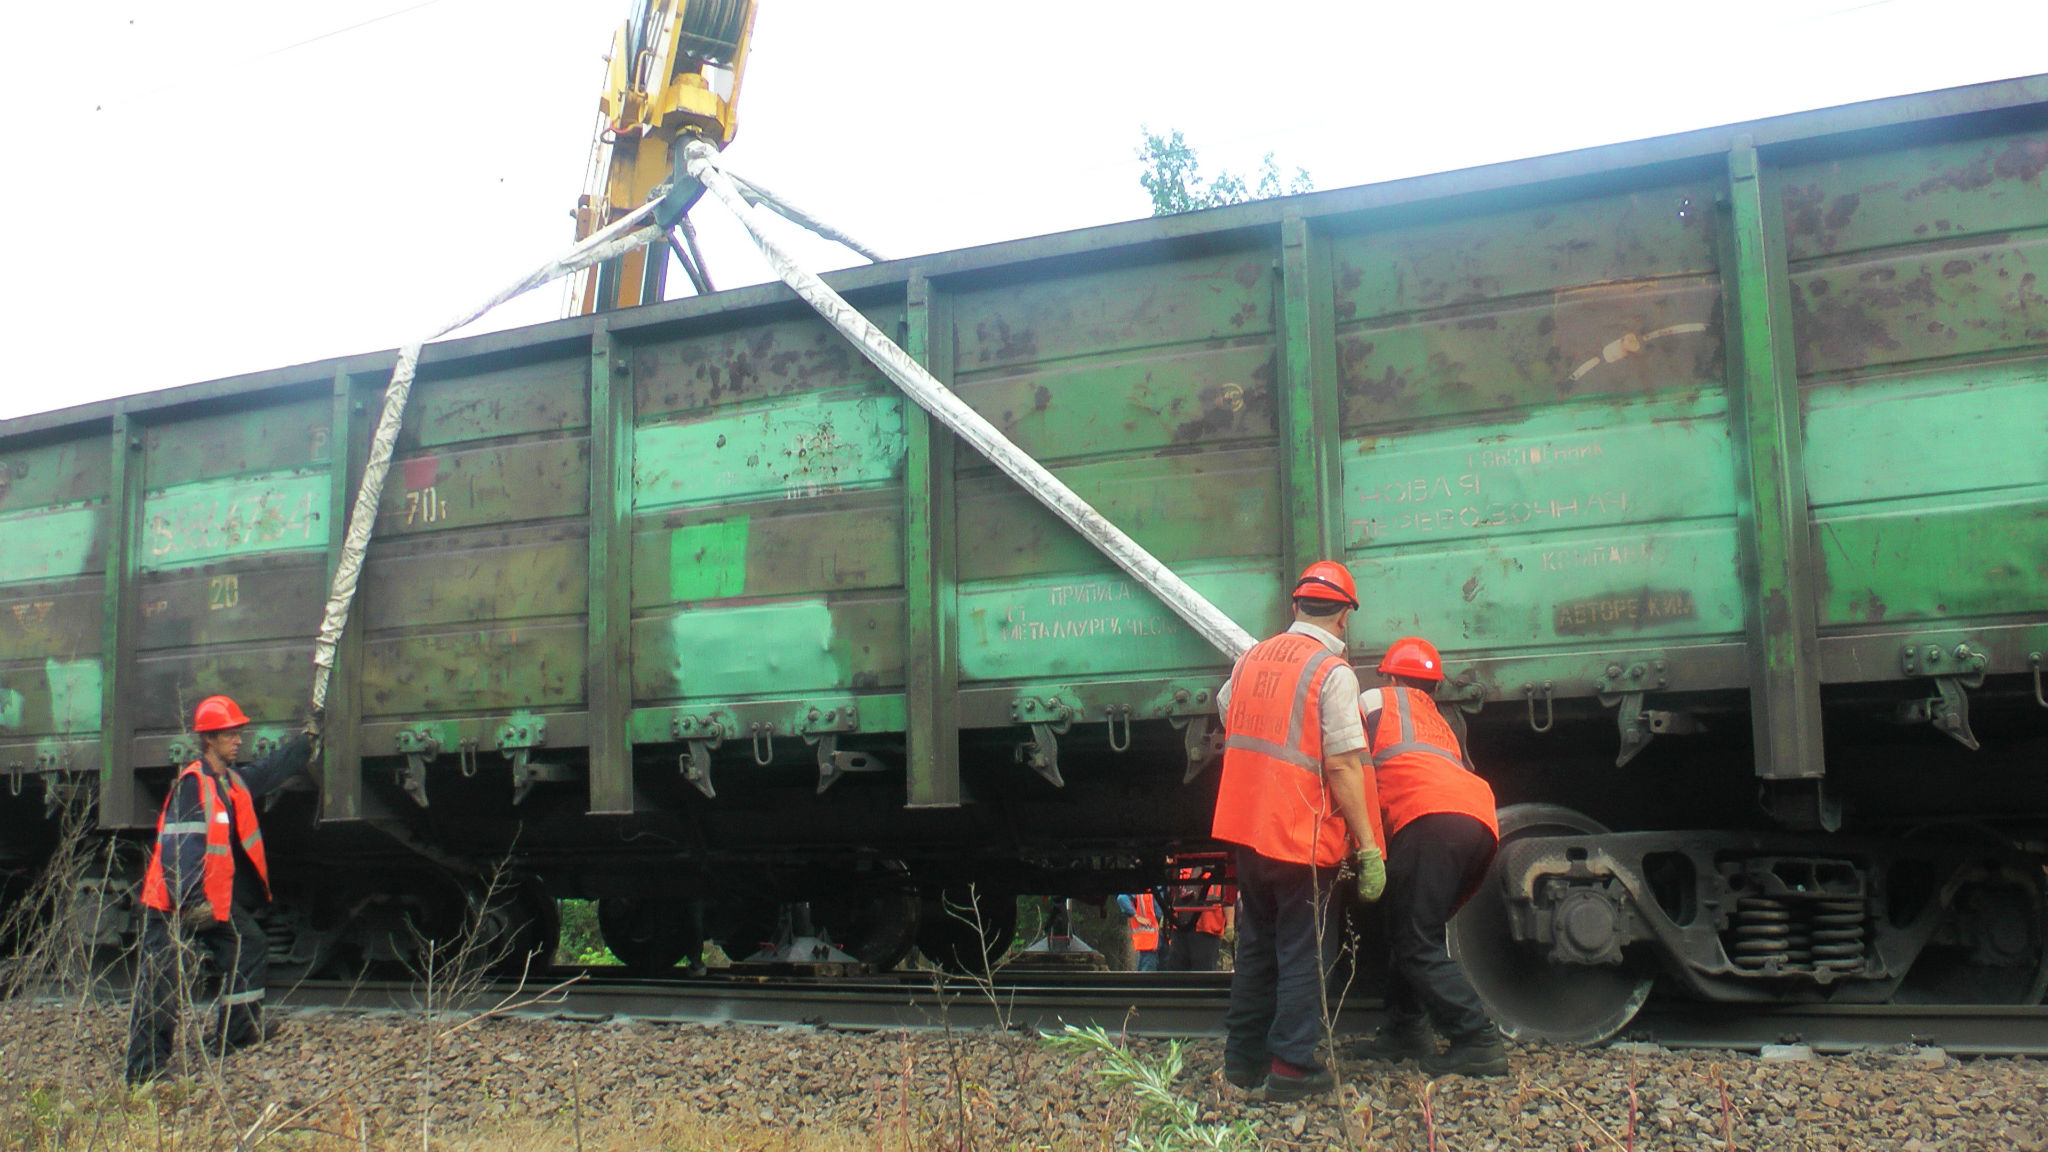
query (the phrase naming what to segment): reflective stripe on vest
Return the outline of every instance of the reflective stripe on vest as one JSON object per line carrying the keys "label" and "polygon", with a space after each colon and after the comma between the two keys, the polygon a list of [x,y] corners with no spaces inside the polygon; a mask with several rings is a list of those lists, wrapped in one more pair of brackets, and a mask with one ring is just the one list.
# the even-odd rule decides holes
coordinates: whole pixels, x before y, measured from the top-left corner
{"label": "reflective stripe on vest", "polygon": [[1348,850],[1349,828],[1336,810],[1322,773],[1323,743],[1321,693],[1329,675],[1348,664],[1315,638],[1291,631],[1261,642],[1242,658],[1233,679],[1226,723],[1225,749],[1212,830],[1215,838],[1244,846],[1272,860],[1326,866],[1340,862]]}
{"label": "reflective stripe on vest", "polygon": [[[159,814],[157,840],[145,873],[141,901],[147,907],[168,913],[176,904],[163,871],[164,838],[204,834],[206,841],[202,862],[202,888],[217,921],[229,921],[232,909],[234,865],[230,826],[238,826],[244,830],[240,843],[264,892],[268,896],[267,862],[253,799],[239,773],[227,769],[227,797],[224,804],[214,777],[205,771],[200,761],[195,761],[180,772]],[[179,787],[187,775],[197,775],[202,820],[198,821],[171,821],[167,819]]]}
{"label": "reflective stripe on vest", "polygon": [[1433,753],[1449,760],[1464,770],[1462,753],[1455,747],[1449,748],[1417,738],[1413,713],[1408,694],[1411,689],[1395,688],[1388,692],[1398,726],[1398,733],[1395,740],[1384,747],[1374,746],[1371,763],[1377,768],[1399,755],[1415,752]]}
{"label": "reflective stripe on vest", "polygon": [[1231,734],[1226,737],[1226,747],[1259,753],[1320,775],[1321,763],[1319,758],[1311,758],[1301,750],[1305,719],[1311,691],[1319,686],[1319,673],[1330,664],[1340,662],[1341,658],[1324,650],[1320,659],[1305,663],[1295,685],[1284,744],[1244,735]]}
{"label": "reflective stripe on vest", "polygon": [[1457,735],[1426,693],[1401,686],[1381,690],[1381,704],[1372,716],[1367,735],[1375,750],[1372,758],[1382,825],[1390,838],[1419,817],[1435,814],[1461,814],[1473,817],[1498,836],[1496,805],[1490,785],[1465,762]]}

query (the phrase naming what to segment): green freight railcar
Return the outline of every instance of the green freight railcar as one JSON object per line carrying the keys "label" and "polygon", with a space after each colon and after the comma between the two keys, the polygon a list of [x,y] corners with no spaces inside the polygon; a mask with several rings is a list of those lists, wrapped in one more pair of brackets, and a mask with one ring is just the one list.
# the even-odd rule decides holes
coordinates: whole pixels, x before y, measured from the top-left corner
{"label": "green freight railcar", "polygon": [[[1618,1027],[1660,969],[1704,997],[2035,999],[2048,969],[2040,848],[2048,832],[2048,728],[2040,670],[2048,630],[2048,77],[1879,102],[1485,168],[1044,237],[837,273],[832,282],[989,420],[1254,634],[1282,621],[1287,576],[1317,557],[1342,556],[1361,584],[1355,663],[1409,632],[1441,645],[1477,760],[1515,810],[1495,882],[1459,927],[1461,957],[1511,1023],[1530,1031],[1587,1036]],[[961,447],[780,287],[760,287],[445,343],[425,356],[337,672],[320,788],[284,802],[282,939],[318,956],[430,898],[418,876],[510,855],[532,882],[508,915],[541,918],[545,895],[599,896],[622,953],[670,961],[702,933],[747,943],[776,899],[799,899],[870,960],[959,945],[939,897],[1127,888],[1207,831],[1222,656],[1006,479]],[[308,699],[311,642],[391,353],[344,358],[0,423],[0,737],[7,853],[32,859],[62,798],[95,793],[102,828],[132,831],[152,819],[198,696],[228,692],[275,738]]]}

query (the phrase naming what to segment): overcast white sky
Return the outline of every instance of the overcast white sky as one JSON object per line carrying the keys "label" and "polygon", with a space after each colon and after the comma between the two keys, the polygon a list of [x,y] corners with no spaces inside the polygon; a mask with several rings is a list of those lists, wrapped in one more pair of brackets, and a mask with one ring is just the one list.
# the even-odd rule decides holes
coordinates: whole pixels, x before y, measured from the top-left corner
{"label": "overcast white sky", "polygon": [[[2048,71],[2048,3],[2034,0],[1723,0],[1717,3],[1071,0],[762,0],[732,163],[894,255],[910,255],[1144,216],[1135,150],[1141,125],[1184,131],[1209,166],[1249,167],[1268,149],[1327,189],[1907,92]],[[628,0],[104,0],[91,6],[28,1],[0,17],[0,210],[9,234],[0,417],[397,344],[430,328],[569,243],[606,49]],[[721,286],[769,278],[708,200],[699,210]],[[478,330],[558,317],[562,294],[547,288],[492,315]]]}

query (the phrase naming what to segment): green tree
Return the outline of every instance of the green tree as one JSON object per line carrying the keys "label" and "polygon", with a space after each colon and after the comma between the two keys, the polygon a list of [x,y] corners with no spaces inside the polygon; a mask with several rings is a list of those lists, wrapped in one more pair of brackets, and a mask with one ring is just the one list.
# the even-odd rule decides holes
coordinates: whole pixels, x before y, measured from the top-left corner
{"label": "green tree", "polygon": [[1225,169],[1212,178],[1204,178],[1196,151],[1178,130],[1163,135],[1141,126],[1141,142],[1136,154],[1144,167],[1138,180],[1150,196],[1153,215],[1158,216],[1312,191],[1314,183],[1308,171],[1298,167],[1284,182],[1273,152],[1266,153],[1252,178]]}

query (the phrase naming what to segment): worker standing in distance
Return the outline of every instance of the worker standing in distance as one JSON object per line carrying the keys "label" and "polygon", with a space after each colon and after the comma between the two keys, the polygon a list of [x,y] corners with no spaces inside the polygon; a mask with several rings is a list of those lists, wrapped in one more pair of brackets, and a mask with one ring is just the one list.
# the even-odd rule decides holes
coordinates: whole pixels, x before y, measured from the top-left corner
{"label": "worker standing in distance", "polygon": [[[1438,651],[1422,638],[1406,637],[1394,641],[1378,667],[1384,686],[1363,692],[1360,702],[1388,847],[1385,910],[1389,943],[1389,1023],[1353,1050],[1356,1054],[1383,1059],[1418,1058],[1428,1074],[1504,1075],[1508,1070],[1504,1040],[1469,981],[1448,954],[1446,931],[1450,919],[1483,881],[1499,843],[1494,795],[1431,697],[1444,672]],[[1439,1054],[1431,1023],[1450,1045]]]}
{"label": "worker standing in distance", "polygon": [[1168,939],[1161,965],[1163,971],[1215,971],[1219,967],[1222,937],[1235,925],[1235,887],[1228,884],[1203,884],[1199,867],[1177,868],[1176,882],[1170,890],[1171,904],[1167,917]]}
{"label": "worker standing in distance", "polygon": [[309,762],[318,733],[317,711],[301,732],[264,759],[241,770],[235,768],[248,719],[231,698],[215,695],[202,700],[195,710],[193,728],[201,740],[201,756],[179,772],[160,815],[156,843],[145,874],[141,898],[144,909],[141,962],[134,991],[125,1075],[129,1084],[142,1084],[167,1074],[174,1051],[181,985],[179,932],[186,934],[211,958],[223,981],[220,1016],[205,1046],[217,1055],[259,1043],[275,1033],[263,1020],[268,939],[252,913],[269,902],[267,861],[253,799],[276,790]]}
{"label": "worker standing in distance", "polygon": [[1241,657],[1217,697],[1227,734],[1212,835],[1235,846],[1239,902],[1237,951],[1226,1018],[1225,1078],[1239,1088],[1266,1087],[1267,1099],[1295,1099],[1332,1090],[1335,1078],[1317,1052],[1325,1031],[1326,980],[1339,938],[1340,908],[1333,894],[1341,863],[1355,857],[1364,899],[1375,900],[1386,883],[1371,779],[1344,632],[1358,601],[1352,577],[1342,564],[1320,560],[1304,570],[1292,593],[1295,622],[1287,631],[1255,645]]}
{"label": "worker standing in distance", "polygon": [[1135,960],[1135,971],[1150,972],[1159,970],[1160,927],[1156,901],[1150,892],[1133,895],[1118,895],[1117,900],[1120,909],[1128,919],[1130,940]]}

